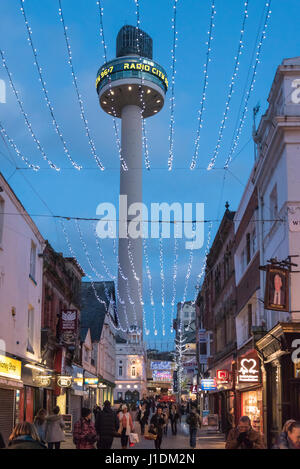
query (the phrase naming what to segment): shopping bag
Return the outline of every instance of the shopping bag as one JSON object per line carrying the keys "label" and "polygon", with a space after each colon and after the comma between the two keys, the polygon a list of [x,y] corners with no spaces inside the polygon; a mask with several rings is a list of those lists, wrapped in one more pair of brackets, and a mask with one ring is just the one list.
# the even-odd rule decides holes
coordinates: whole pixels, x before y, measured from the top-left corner
{"label": "shopping bag", "polygon": [[137,433],[130,433],[129,435],[129,439],[130,443],[135,444],[135,443],[139,443],[139,437]]}

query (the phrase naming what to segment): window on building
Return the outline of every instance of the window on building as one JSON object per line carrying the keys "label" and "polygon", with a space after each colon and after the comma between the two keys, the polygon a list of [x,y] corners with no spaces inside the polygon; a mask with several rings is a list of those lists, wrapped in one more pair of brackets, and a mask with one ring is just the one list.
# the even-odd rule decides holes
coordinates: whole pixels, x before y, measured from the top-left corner
{"label": "window on building", "polygon": [[123,393],[122,392],[118,392],[117,395],[117,400],[119,401],[123,400]]}
{"label": "window on building", "polygon": [[205,342],[200,342],[200,355],[207,355],[207,343]]}
{"label": "window on building", "polygon": [[135,377],[136,375],[136,367],[134,366],[132,366],[131,373],[132,377]]}
{"label": "window on building", "polygon": [[246,257],[247,265],[248,265],[251,259],[251,242],[250,233],[247,233],[246,238]]}
{"label": "window on building", "polygon": [[36,246],[32,241],[31,243],[30,261],[30,275],[31,279],[35,281],[36,273]]}
{"label": "window on building", "polygon": [[1,248],[3,238],[3,234],[4,220],[4,200],[1,196],[0,198],[0,246]]}
{"label": "window on building", "polygon": [[252,317],[252,304],[250,304],[252,303],[248,304],[248,337],[251,337],[252,333],[252,324],[253,326]]}
{"label": "window on building", "polygon": [[278,200],[277,189],[277,185],[275,185],[270,195],[270,204],[269,202],[270,210],[270,219],[273,220],[277,219],[278,217]]}
{"label": "window on building", "polygon": [[252,243],[251,241],[252,247],[252,256],[254,255],[257,249],[257,243],[256,234],[256,230],[254,229],[252,233]]}
{"label": "window on building", "polygon": [[84,347],[84,360],[87,362],[89,362],[89,351],[87,347]]}
{"label": "window on building", "polygon": [[123,376],[123,367],[121,364],[119,367],[119,375],[120,377]]}
{"label": "window on building", "polygon": [[27,351],[31,352],[29,353],[34,353],[34,308],[31,307],[31,305],[28,309],[28,313],[27,330]]}

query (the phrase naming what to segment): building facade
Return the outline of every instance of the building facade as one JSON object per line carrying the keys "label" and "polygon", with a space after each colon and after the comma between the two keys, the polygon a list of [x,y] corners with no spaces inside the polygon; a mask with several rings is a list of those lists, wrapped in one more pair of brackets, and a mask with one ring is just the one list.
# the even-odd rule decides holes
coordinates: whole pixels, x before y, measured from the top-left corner
{"label": "building facade", "polygon": [[134,403],[142,399],[147,393],[147,377],[146,372],[147,360],[145,346],[142,340],[141,333],[138,329],[134,330],[134,325],[132,328],[132,332],[128,333],[128,337],[127,340],[118,336],[116,340],[116,377],[115,382],[116,386],[114,392],[114,398],[115,402],[119,402]]}
{"label": "building facade", "polygon": [[25,418],[32,422],[35,411],[43,403],[39,386],[33,386],[32,373],[38,370],[45,370],[41,365],[41,339],[40,335],[41,325],[43,261],[42,256],[45,241],[35,224],[5,179],[0,172],[0,430],[6,441],[15,423]]}

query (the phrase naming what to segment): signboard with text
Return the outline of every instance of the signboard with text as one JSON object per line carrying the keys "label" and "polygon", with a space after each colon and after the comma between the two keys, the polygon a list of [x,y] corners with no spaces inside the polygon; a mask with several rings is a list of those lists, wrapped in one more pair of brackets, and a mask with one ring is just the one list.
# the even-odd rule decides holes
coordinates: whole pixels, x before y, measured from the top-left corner
{"label": "signboard with text", "polygon": [[251,354],[246,357],[239,357],[238,360],[237,377],[238,383],[260,383],[260,363],[259,359],[255,353]]}

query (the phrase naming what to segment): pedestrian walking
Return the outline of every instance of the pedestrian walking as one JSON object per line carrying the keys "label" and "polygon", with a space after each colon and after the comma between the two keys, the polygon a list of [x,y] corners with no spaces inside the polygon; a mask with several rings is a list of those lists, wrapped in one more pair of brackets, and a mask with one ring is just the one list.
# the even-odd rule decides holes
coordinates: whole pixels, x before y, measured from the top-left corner
{"label": "pedestrian walking", "polygon": [[126,449],[128,445],[129,435],[129,434],[133,432],[134,428],[132,418],[129,412],[128,411],[127,405],[122,404],[122,411],[118,413],[119,423],[119,430],[118,430],[121,435],[121,443],[122,449]]}
{"label": "pedestrian walking", "polygon": [[197,432],[201,427],[201,420],[199,415],[197,412],[197,407],[192,405],[190,414],[187,417],[186,422],[189,426],[190,440],[190,447],[193,449],[197,448],[196,447],[196,440]]}
{"label": "pedestrian walking", "polygon": [[65,436],[64,431],[65,425],[62,417],[60,414],[60,409],[57,405],[53,410],[52,415],[46,417],[45,441],[48,443],[48,449],[53,449],[53,445],[55,449],[60,449],[60,445],[62,441],[65,441]]}
{"label": "pedestrian walking", "polygon": [[164,434],[167,435],[168,431],[169,415],[169,409],[167,405],[165,405],[163,411],[163,415],[165,423],[164,426]]}
{"label": "pedestrian walking", "polygon": [[230,430],[232,430],[234,427],[234,410],[232,407],[226,415],[224,430],[225,436],[225,440],[226,442],[228,437]]}
{"label": "pedestrian walking", "polygon": [[229,431],[228,437],[226,442],[225,449],[265,449],[265,445],[261,434],[253,429],[251,425],[251,419],[247,416],[242,416],[239,421],[238,427]]}
{"label": "pedestrian walking", "polygon": [[46,424],[47,411],[44,409],[40,409],[34,419],[34,425],[38,435],[41,442],[44,443],[46,442],[46,428],[47,422]]}
{"label": "pedestrian walking", "polygon": [[178,413],[176,405],[172,405],[171,410],[169,416],[169,418],[171,422],[172,435],[177,435],[177,422],[179,418],[179,413]]}
{"label": "pedestrian walking", "polygon": [[96,432],[95,427],[91,420],[92,414],[91,410],[87,408],[82,408],[81,413],[81,419],[75,423],[74,427],[73,436],[73,441],[77,449],[95,449],[95,443],[97,439],[97,435]]}
{"label": "pedestrian walking", "polygon": [[101,407],[97,405],[95,405],[93,409],[94,420],[96,423],[97,416],[100,411],[101,411]]}
{"label": "pedestrian walking", "polygon": [[150,413],[148,409],[147,408],[147,404],[144,402],[141,406],[138,412],[137,416],[137,420],[140,424],[141,430],[141,435],[144,435],[145,431],[145,427],[148,423],[149,415]]}
{"label": "pedestrian walking", "polygon": [[284,425],[281,433],[279,436],[277,444],[272,449],[300,449],[300,422],[296,422],[295,420],[289,419]]}
{"label": "pedestrian walking", "polygon": [[154,441],[155,445],[155,449],[160,450],[161,448],[163,433],[164,419],[162,413],[162,407],[158,405],[156,412],[152,417],[150,421],[150,424],[149,433],[155,433],[157,437]]}
{"label": "pedestrian walking", "polygon": [[12,433],[9,438],[9,441],[7,449],[18,449],[22,450],[27,449],[47,449],[47,447],[40,441],[34,425],[26,421],[16,425]]}
{"label": "pedestrian walking", "polygon": [[112,410],[110,401],[106,400],[104,403],[103,410],[98,412],[95,425],[97,435],[98,439],[97,446],[98,449],[111,449],[114,437],[116,435],[119,428],[119,420],[116,413]]}

